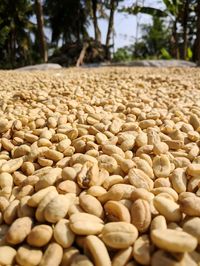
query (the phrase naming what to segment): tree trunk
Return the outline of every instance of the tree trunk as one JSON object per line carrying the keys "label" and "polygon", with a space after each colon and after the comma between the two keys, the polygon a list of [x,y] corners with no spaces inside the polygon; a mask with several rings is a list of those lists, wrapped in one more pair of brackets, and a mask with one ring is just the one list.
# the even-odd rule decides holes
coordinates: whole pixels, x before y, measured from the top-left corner
{"label": "tree trunk", "polygon": [[186,60],[187,58],[187,52],[188,44],[187,31],[188,17],[189,1],[190,0],[186,0],[185,2],[184,9],[183,19],[182,23],[183,29],[183,59]]}
{"label": "tree trunk", "polygon": [[15,65],[15,55],[16,57],[15,51],[16,53],[15,49],[16,51],[15,36],[14,37],[15,33],[13,27],[10,32],[9,39],[9,60],[11,64],[12,67],[16,66]]}
{"label": "tree trunk", "polygon": [[172,56],[176,58],[177,59],[179,59],[179,54],[178,43],[177,28],[177,22],[176,19],[173,23],[172,31],[171,46],[171,50]]}
{"label": "tree trunk", "polygon": [[196,61],[198,66],[200,66],[200,1],[198,1],[197,10],[196,9],[197,21],[197,31],[195,43],[195,61]]}
{"label": "tree trunk", "polygon": [[35,9],[37,21],[37,25],[38,31],[39,42],[40,54],[43,62],[47,62],[48,61],[48,57],[47,53],[46,44],[44,33],[43,26],[44,28],[44,24],[43,13],[42,6],[40,0],[35,0]]}
{"label": "tree trunk", "polygon": [[78,13],[77,16],[78,19],[76,21],[76,32],[77,44],[80,45],[80,23],[79,19],[80,15],[80,1],[78,1],[77,6],[77,10],[78,8],[77,13]]}
{"label": "tree trunk", "polygon": [[101,33],[98,26],[97,16],[96,12],[97,14],[97,0],[92,0],[92,4],[93,20],[94,29],[95,37],[95,42],[100,42],[101,44]]}
{"label": "tree trunk", "polygon": [[110,60],[110,44],[111,34],[113,30],[114,15],[115,7],[115,0],[110,0],[110,13],[108,27],[106,39],[106,59]]}
{"label": "tree trunk", "polygon": [[78,59],[76,63],[76,67],[78,67],[83,64],[84,59],[87,49],[89,45],[88,43],[84,43],[83,47],[80,54]]}

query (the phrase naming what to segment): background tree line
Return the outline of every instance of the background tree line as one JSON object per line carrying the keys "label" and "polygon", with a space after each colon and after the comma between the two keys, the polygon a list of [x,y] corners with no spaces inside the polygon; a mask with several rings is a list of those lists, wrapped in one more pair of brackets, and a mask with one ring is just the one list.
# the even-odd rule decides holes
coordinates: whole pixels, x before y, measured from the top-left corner
{"label": "background tree line", "polygon": [[[200,0],[162,0],[165,7],[163,10],[143,5],[142,1],[133,0],[129,7],[123,7],[123,0],[42,0],[0,0],[0,68],[10,68],[43,62],[57,62],[66,66],[71,65],[79,65],[85,62],[95,62],[109,60],[113,60],[118,61],[149,58],[163,58],[168,59],[172,58],[190,60],[196,62],[200,65]],[[112,35],[115,28],[114,21],[115,12],[121,12],[129,14],[136,15],[140,13],[147,14],[152,16],[152,25],[140,24],[141,37],[136,39],[131,46],[118,49],[112,56],[111,49],[113,44]],[[106,42],[102,44],[101,30],[99,26],[99,18],[103,18],[107,20],[107,25]],[[94,30],[94,39],[89,36],[88,31],[88,26],[92,23]],[[49,28],[51,32],[50,41],[45,34],[45,28]]]}

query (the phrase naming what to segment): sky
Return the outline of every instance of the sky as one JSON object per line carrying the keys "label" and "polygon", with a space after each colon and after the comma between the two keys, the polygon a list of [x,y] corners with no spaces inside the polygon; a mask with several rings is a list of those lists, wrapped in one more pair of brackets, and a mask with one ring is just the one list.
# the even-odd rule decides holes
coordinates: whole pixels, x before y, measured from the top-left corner
{"label": "sky", "polygon": [[[114,27],[115,31],[114,40],[114,49],[115,51],[119,48],[124,46],[133,44],[135,42],[136,34],[137,23],[149,24],[153,21],[152,20],[151,16],[143,14],[140,14],[136,16],[134,15],[130,15],[118,12],[116,12],[114,18]],[[105,43],[108,24],[109,23],[105,20],[101,19],[98,20],[99,27],[101,31],[102,37],[102,42]],[[138,0],[138,3],[143,3],[143,1],[145,6],[147,6],[158,7],[164,9],[164,5],[158,0]],[[121,5],[122,6],[130,6],[137,1],[129,0],[124,0]],[[90,36],[94,37],[94,29],[92,24],[91,24],[88,30]],[[138,32],[138,37],[140,36],[141,32]]]}

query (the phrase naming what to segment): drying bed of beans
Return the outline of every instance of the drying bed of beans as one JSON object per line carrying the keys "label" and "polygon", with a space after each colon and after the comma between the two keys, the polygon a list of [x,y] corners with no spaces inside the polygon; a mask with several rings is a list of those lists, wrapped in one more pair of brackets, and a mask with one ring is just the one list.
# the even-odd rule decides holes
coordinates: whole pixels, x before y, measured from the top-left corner
{"label": "drying bed of beans", "polygon": [[139,265],[166,266],[199,266],[200,260],[200,70],[193,68],[178,69],[132,68],[101,68],[99,69],[73,69],[44,72],[26,72],[0,71],[0,265],[33,266],[93,266],[135,266]]}

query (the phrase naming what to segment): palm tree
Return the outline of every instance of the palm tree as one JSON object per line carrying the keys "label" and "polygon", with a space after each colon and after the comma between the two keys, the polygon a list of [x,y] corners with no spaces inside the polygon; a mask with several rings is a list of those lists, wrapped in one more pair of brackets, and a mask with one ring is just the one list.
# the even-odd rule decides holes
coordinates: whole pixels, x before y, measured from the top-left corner
{"label": "palm tree", "polygon": [[87,8],[86,1],[82,0],[59,0],[55,1],[49,0],[45,0],[44,7],[44,11],[48,18],[48,23],[52,31],[52,42],[57,46],[60,39],[64,43],[62,44],[76,42],[81,44],[82,40],[88,36],[87,30],[88,22],[89,24],[88,12]]}
{"label": "palm tree", "polygon": [[39,45],[41,58],[43,62],[47,62],[48,60],[48,55],[46,46],[46,42],[44,34],[44,29],[43,31],[44,23],[43,12],[42,5],[40,0],[35,0],[35,10],[37,21],[37,25],[39,41]]}
{"label": "palm tree", "polygon": [[14,67],[18,64],[24,65],[25,64],[30,63],[31,59],[32,48],[33,42],[30,36],[32,32],[34,35],[35,26],[30,20],[31,16],[33,15],[32,4],[30,0],[20,0],[16,1],[12,0],[1,0],[0,5],[0,56],[1,54],[0,60],[4,66],[9,62],[9,67]]}

